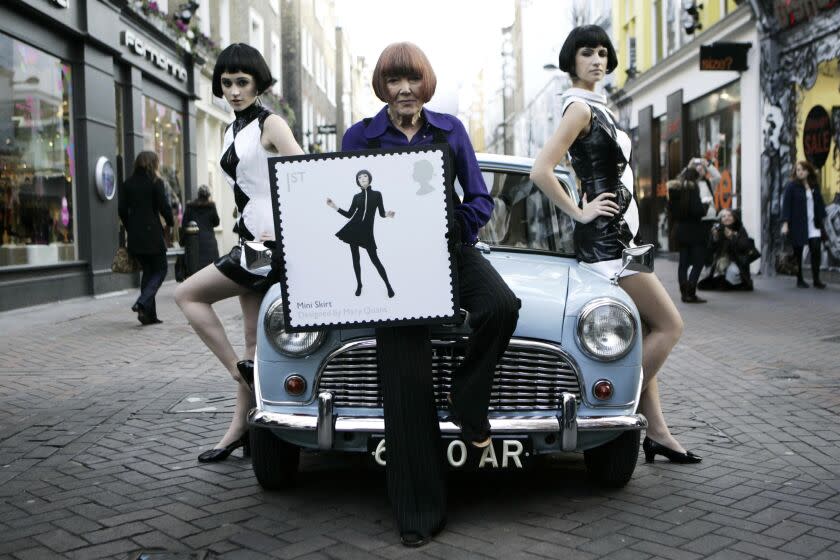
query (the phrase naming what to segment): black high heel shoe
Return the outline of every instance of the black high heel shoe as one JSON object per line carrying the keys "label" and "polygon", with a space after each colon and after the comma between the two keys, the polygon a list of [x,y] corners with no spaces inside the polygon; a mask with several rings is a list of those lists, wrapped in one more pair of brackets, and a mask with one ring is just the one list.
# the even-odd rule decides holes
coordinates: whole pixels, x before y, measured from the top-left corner
{"label": "black high heel shoe", "polygon": [[237,368],[241,376],[248,386],[253,390],[254,382],[254,364],[253,360],[243,360],[238,362],[237,363]]}
{"label": "black high heel shoe", "polygon": [[250,457],[250,444],[248,432],[246,430],[245,434],[235,441],[224,448],[215,448],[201,453],[198,457],[198,462],[205,463],[219,462],[227,459],[233,451],[240,447],[243,447],[243,457]]}
{"label": "black high heel shoe", "polygon": [[642,445],[646,463],[653,463],[656,455],[661,455],[672,462],[682,464],[692,464],[701,462],[702,458],[689,451],[682,453],[678,452],[655,441],[646,436]]}

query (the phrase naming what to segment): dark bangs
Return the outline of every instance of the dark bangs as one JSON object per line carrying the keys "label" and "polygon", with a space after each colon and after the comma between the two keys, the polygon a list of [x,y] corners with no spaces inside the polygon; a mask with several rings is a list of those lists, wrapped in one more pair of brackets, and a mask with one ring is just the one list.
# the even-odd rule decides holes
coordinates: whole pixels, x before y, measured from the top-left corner
{"label": "dark bangs", "polygon": [[222,73],[235,73],[240,72],[251,75],[255,80],[258,94],[263,93],[277,81],[272,76],[269,68],[265,60],[258,50],[244,43],[233,43],[224,49],[218,56],[214,69],[212,81],[212,87],[213,95],[222,98],[223,94],[220,81]]}
{"label": "dark bangs", "polygon": [[575,69],[575,57],[578,50],[583,47],[596,48],[601,45],[606,48],[608,52],[606,74],[612,73],[618,64],[617,55],[609,36],[604,29],[596,25],[585,25],[573,29],[566,38],[559,55],[558,67],[569,74],[572,78],[576,78]]}

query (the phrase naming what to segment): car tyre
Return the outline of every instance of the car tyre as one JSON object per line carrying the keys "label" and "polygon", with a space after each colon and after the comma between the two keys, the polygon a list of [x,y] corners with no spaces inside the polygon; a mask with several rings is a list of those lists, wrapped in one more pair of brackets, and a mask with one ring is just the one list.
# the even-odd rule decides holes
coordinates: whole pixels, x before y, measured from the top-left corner
{"label": "car tyre", "polygon": [[267,429],[251,428],[249,431],[250,437],[252,468],[259,484],[266,490],[282,490],[292,486],[296,476],[298,468],[300,451],[299,447],[288,443],[277,437]]}
{"label": "car tyre", "polygon": [[640,430],[624,431],[616,438],[597,447],[584,451],[584,457],[587,471],[591,479],[600,485],[611,488],[622,488],[630,480],[635,469],[638,458],[640,441]]}

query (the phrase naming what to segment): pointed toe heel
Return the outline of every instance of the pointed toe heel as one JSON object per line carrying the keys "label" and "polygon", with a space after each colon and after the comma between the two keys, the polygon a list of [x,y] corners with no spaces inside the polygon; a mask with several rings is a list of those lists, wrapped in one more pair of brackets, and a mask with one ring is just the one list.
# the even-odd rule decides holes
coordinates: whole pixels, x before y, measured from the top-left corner
{"label": "pointed toe heel", "polygon": [[[250,444],[247,432],[246,434],[227,446],[222,448],[215,448],[201,453],[198,457],[198,462],[203,463],[211,463],[223,461],[229,457],[233,451],[240,447],[247,447],[248,454],[250,454]],[[243,449],[243,457],[245,452]]]}
{"label": "pointed toe heel", "polygon": [[667,447],[647,437],[645,437],[642,445],[646,463],[653,463],[656,455],[661,455],[666,458],[671,462],[681,464],[696,464],[702,461],[701,457],[689,451],[682,453]]}

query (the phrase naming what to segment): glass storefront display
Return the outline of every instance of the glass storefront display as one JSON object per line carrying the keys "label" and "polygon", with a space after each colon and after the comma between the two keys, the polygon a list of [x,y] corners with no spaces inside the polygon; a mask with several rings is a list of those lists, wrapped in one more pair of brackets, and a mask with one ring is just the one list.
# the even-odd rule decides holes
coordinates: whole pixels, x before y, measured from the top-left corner
{"label": "glass storefront display", "polygon": [[[171,239],[167,240],[170,247],[175,247],[179,241],[179,231],[185,203],[184,192],[184,152],[183,139],[184,118],[182,113],[149,97],[144,96],[142,111],[144,150],[153,151],[160,157],[160,174],[165,186],[167,197],[171,206],[175,225],[171,232]],[[130,175],[131,169],[125,170]]]}
{"label": "glass storefront display", "polygon": [[74,140],[72,126],[72,74],[70,65],[40,50],[0,33],[0,233],[0,266],[52,264],[76,260],[75,209],[74,187],[75,173]]}
{"label": "glass storefront display", "polygon": [[687,140],[690,157],[703,157],[716,166],[721,175],[721,180],[714,194],[714,202],[718,211],[725,208],[737,209],[742,206],[740,201],[741,185],[741,169],[740,158],[741,146],[740,83],[737,81],[688,104],[689,123],[687,133]]}

